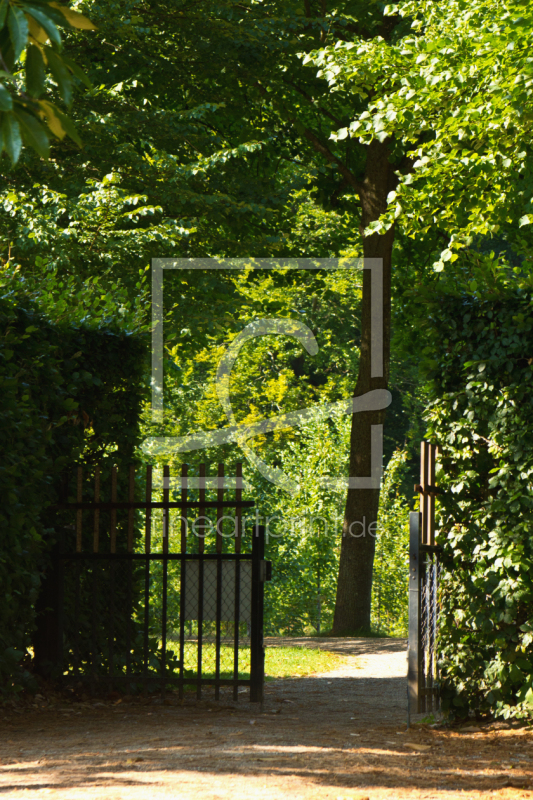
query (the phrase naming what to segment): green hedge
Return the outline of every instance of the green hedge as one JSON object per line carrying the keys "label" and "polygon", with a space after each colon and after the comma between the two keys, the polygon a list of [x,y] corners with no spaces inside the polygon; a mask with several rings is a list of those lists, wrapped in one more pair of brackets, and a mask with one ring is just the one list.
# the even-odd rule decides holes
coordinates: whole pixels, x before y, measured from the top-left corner
{"label": "green hedge", "polygon": [[445,492],[439,499],[439,540],[443,548],[440,631],[440,663],[444,709],[460,717],[472,710],[503,716],[528,716],[533,708],[533,306],[530,292],[506,288],[481,297],[473,290],[435,296],[429,307],[428,344],[425,351],[431,401],[427,415],[430,439],[440,446],[441,455],[437,483]]}
{"label": "green hedge", "polygon": [[45,509],[55,502],[62,472],[75,461],[90,464],[107,459],[119,464],[131,463],[138,438],[138,420],[145,389],[144,374],[146,344],[143,337],[112,324],[52,324],[29,299],[17,292],[0,298],[0,450],[3,456],[0,465],[0,692],[16,691],[29,676],[20,665],[35,626],[35,604],[48,551],[54,540],[53,517]]}

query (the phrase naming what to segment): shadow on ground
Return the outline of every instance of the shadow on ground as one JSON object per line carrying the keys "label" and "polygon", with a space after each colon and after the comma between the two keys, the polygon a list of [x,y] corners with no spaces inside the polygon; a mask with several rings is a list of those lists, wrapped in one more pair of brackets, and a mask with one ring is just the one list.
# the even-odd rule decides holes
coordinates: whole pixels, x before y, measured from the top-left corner
{"label": "shadow on ground", "polygon": [[[267,682],[263,709],[248,702],[245,694],[237,705],[224,692],[218,703],[208,695],[200,702],[170,697],[165,705],[147,699],[102,706],[88,703],[7,713],[1,722],[0,767],[0,796],[23,791],[25,798],[56,797],[119,800],[178,797],[182,800],[226,798],[236,799],[265,798],[439,798],[531,797],[533,737],[526,729],[490,729],[460,732],[420,726],[405,732],[405,641],[381,640],[364,640],[363,646],[352,640],[353,650],[368,659],[364,668],[347,667],[352,673]],[[373,677],[368,666],[377,658],[375,669],[391,677]]]}

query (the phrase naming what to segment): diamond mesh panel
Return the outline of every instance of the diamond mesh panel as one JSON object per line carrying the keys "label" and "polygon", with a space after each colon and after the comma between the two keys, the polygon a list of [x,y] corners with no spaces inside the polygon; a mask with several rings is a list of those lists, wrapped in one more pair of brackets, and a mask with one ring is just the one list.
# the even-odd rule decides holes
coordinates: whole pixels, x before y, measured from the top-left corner
{"label": "diamond mesh panel", "polygon": [[421,574],[420,597],[420,639],[422,675],[422,684],[421,688],[424,693],[426,701],[425,706],[428,711],[438,708],[438,701],[437,686],[438,678],[436,644],[438,605],[438,589],[439,563],[436,555],[427,555],[424,567]]}
{"label": "diamond mesh panel", "polygon": [[[218,650],[218,672],[220,678],[231,679],[235,677],[235,629],[238,624],[239,647],[237,654],[237,671],[240,678],[248,678],[250,670],[251,581],[251,561],[224,560],[219,563],[215,560],[200,560],[192,559],[186,561],[184,587],[184,621],[186,633],[184,652],[184,667],[198,675],[199,621],[201,617],[201,667],[202,677],[214,677],[217,673],[217,640],[220,644]],[[217,616],[220,620],[217,632]]]}

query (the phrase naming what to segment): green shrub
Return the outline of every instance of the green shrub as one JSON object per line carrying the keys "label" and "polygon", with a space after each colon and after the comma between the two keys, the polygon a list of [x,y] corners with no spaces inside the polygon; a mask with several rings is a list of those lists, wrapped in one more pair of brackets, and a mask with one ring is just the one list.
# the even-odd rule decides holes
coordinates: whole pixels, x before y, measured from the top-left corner
{"label": "green shrub", "polygon": [[112,324],[52,324],[27,297],[17,291],[0,298],[0,389],[2,396],[0,411],[0,589],[0,691],[16,691],[28,676],[18,666],[29,645],[35,622],[35,605],[48,550],[55,539],[54,518],[47,509],[57,501],[61,473],[76,461],[90,465],[106,459],[125,464],[132,461],[138,438],[138,420],[144,389],[143,370],[146,347],[143,338]]}
{"label": "green shrub", "polygon": [[530,292],[507,286],[480,297],[474,284],[469,291],[440,294],[430,311],[426,354],[431,402],[428,409],[429,437],[440,449],[437,484],[445,490],[438,503],[439,541],[443,548],[443,569],[441,585],[440,662],[444,708],[459,717],[471,710],[505,716],[528,716],[533,705],[533,310]]}

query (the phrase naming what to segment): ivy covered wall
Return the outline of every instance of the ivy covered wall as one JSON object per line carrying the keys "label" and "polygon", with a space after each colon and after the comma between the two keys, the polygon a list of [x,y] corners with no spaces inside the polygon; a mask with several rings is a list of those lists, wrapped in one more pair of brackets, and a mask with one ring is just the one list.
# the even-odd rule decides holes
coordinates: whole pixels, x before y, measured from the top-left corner
{"label": "ivy covered wall", "polygon": [[443,571],[441,589],[440,646],[443,702],[445,709],[460,717],[471,710],[505,716],[528,716],[533,709],[533,304],[531,291],[508,285],[481,296],[476,288],[442,294],[430,301],[426,323],[428,340],[425,352],[431,402],[427,414],[430,440],[439,445],[440,454],[437,484],[445,491],[438,501],[439,541],[443,548]]}

